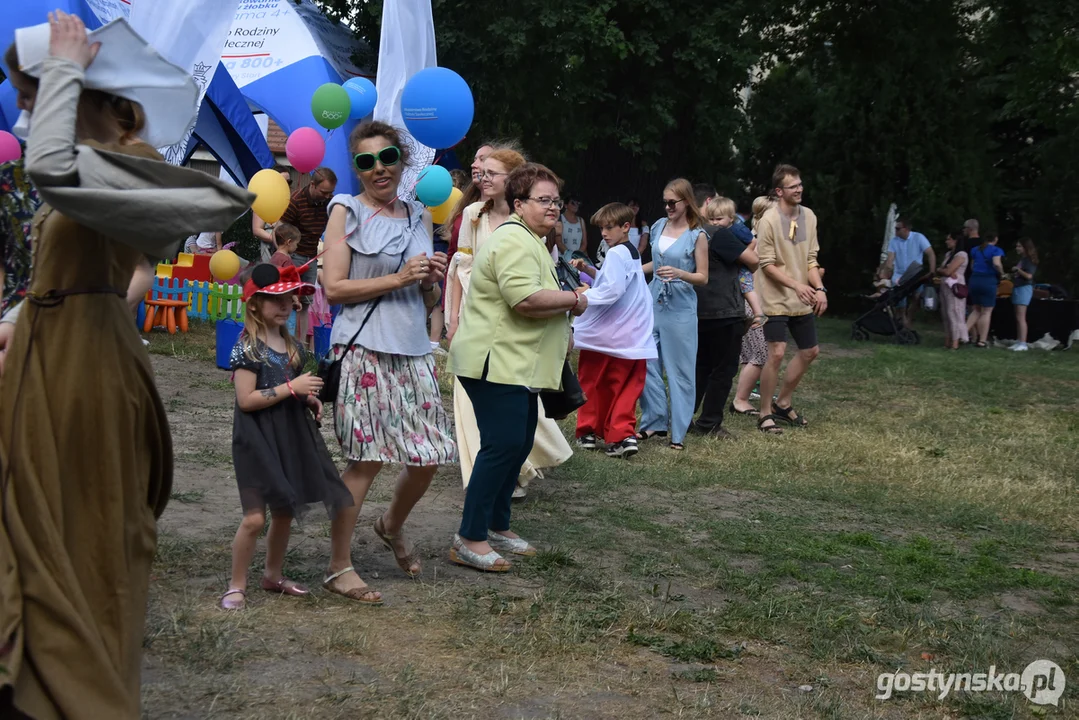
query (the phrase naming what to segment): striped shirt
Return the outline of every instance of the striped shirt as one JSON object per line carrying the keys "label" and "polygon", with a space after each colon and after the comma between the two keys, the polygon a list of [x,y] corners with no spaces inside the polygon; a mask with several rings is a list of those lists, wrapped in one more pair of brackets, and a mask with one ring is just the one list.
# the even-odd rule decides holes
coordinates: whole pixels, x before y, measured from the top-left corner
{"label": "striped shirt", "polygon": [[309,258],[317,255],[318,244],[326,228],[328,221],[328,201],[315,200],[311,196],[306,186],[293,192],[289,205],[280,221],[294,225],[300,232],[301,238],[295,253]]}

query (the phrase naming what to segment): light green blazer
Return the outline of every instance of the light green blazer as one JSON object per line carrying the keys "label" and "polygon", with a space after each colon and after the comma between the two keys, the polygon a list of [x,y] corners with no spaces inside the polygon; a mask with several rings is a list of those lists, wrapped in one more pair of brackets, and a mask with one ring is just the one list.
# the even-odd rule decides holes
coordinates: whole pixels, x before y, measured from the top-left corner
{"label": "light green blazer", "polygon": [[449,354],[448,370],[458,376],[482,379],[485,363],[488,368],[486,379],[495,383],[525,386],[536,389],[561,389],[561,373],[569,342],[571,326],[568,314],[545,318],[530,318],[517,312],[513,307],[540,290],[560,290],[552,259],[542,238],[524,225],[519,216],[511,215],[507,222],[497,227],[475,255],[469,291],[462,304],[459,323]]}

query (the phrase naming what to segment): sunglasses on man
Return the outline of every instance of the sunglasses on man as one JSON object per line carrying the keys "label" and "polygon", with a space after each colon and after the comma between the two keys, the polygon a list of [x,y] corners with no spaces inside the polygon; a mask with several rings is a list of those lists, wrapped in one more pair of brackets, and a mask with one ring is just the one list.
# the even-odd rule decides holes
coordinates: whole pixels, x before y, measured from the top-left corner
{"label": "sunglasses on man", "polygon": [[376,165],[376,161],[385,167],[391,167],[400,162],[401,156],[401,150],[395,146],[389,146],[375,153],[359,153],[355,155],[353,159],[356,169],[360,172],[367,172],[373,170]]}

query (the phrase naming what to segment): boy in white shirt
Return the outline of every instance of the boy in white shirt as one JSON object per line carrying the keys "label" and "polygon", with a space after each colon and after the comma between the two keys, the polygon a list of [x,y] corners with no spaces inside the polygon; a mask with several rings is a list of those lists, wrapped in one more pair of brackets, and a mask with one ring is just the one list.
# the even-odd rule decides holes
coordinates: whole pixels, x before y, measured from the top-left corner
{"label": "boy in white shirt", "polygon": [[581,385],[588,400],[578,411],[576,436],[580,447],[591,450],[597,447],[597,435],[601,436],[607,445],[606,454],[612,457],[630,457],[638,451],[636,436],[636,406],[645,384],[646,361],[658,357],[653,336],[653,302],[643,273],[639,252],[628,240],[634,212],[621,203],[611,203],[597,211],[590,222],[601,228],[602,236],[609,249],[601,269],[597,270],[582,260],[572,261],[576,268],[594,278],[591,288],[582,292],[588,297],[588,309],[574,320],[574,345],[580,352],[578,371]]}

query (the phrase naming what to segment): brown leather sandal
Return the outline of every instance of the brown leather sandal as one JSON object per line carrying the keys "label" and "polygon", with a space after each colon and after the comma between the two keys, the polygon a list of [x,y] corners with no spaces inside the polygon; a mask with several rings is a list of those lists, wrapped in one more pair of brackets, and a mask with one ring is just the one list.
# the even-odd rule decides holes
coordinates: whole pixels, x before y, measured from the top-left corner
{"label": "brown leather sandal", "polygon": [[332,586],[333,581],[350,572],[355,572],[354,567],[350,566],[342,570],[332,574],[325,578],[323,582],[323,587],[328,591],[365,605],[375,606],[379,606],[383,605],[383,600],[380,593],[369,588],[366,584],[361,588],[353,588],[347,591],[341,591]]}
{"label": "brown leather sandal", "polygon": [[393,543],[397,536],[385,533],[384,525],[381,514],[376,520],[372,526],[375,533],[383,543],[394,555],[395,561],[405,574],[413,578],[417,576],[422,570],[422,566],[419,560],[411,551],[403,556],[398,555]]}
{"label": "brown leather sandal", "polygon": [[272,581],[263,576],[260,585],[264,591],[299,597],[310,595],[310,590],[305,586],[289,579],[283,577],[276,581]]}

